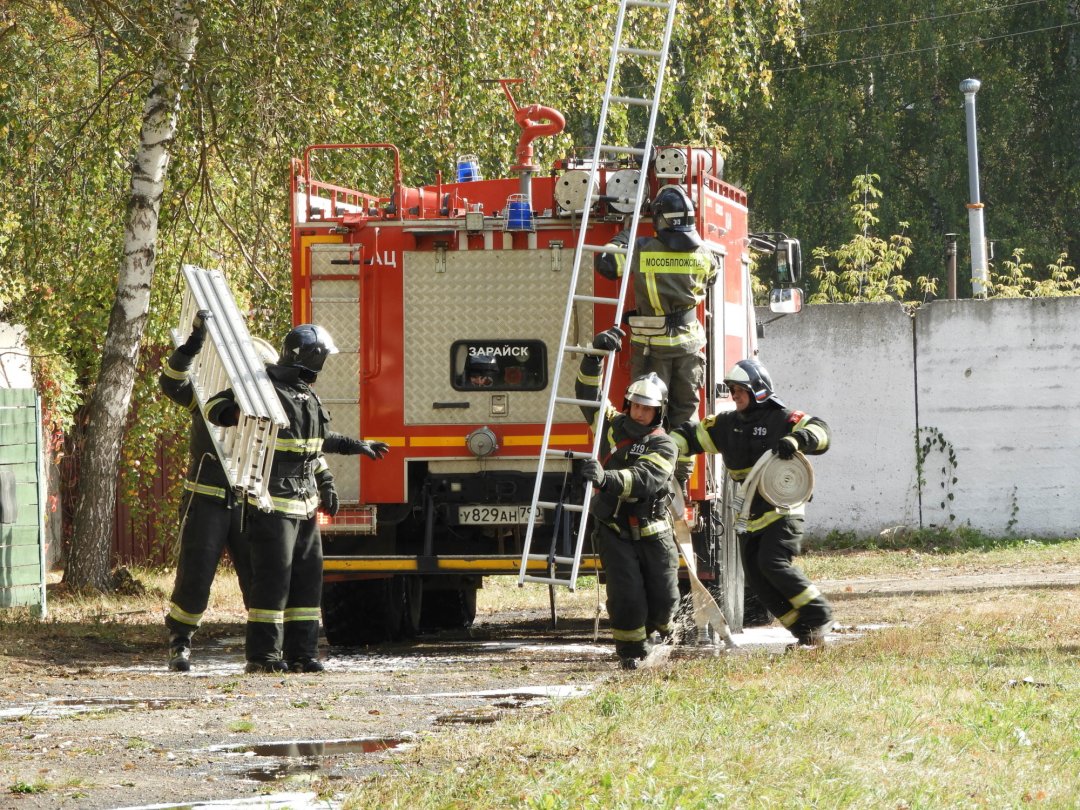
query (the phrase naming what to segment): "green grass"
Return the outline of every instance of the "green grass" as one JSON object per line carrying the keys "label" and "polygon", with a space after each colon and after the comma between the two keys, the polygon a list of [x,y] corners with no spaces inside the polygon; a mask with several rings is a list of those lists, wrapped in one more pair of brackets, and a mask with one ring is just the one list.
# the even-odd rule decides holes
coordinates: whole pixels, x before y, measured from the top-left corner
{"label": "green grass", "polygon": [[827,550],[812,541],[804,545],[805,555],[798,562],[812,579],[839,579],[882,576],[903,577],[929,574],[940,575],[974,573],[991,569],[1000,570],[1022,565],[1062,565],[1080,566],[1080,538],[1054,540],[1003,540],[984,546],[956,547],[945,549],[895,548]]}
{"label": "green grass", "polygon": [[[655,670],[612,675],[587,697],[563,702],[543,717],[510,716],[493,726],[428,737],[417,748],[397,757],[397,770],[369,778],[350,793],[345,808],[643,808],[808,808],[1075,807],[1080,791],[1080,600],[1068,589],[1024,589],[992,597],[979,593],[854,598],[838,605],[841,621],[886,623],[890,627],[818,652],[785,655],[741,654],[705,660],[675,661]],[[1048,545],[1076,565],[1080,559],[1080,542]],[[920,554],[924,569],[936,569],[943,555]],[[1038,567],[1047,550],[1028,549]],[[878,572],[876,556],[860,573]],[[979,553],[1009,555],[1009,548]]]}

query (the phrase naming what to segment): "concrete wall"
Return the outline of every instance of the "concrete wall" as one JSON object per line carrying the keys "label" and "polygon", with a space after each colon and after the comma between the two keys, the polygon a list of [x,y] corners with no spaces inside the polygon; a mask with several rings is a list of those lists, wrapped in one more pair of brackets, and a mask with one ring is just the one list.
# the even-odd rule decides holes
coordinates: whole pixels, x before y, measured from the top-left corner
{"label": "concrete wall", "polygon": [[[994,535],[1014,533],[1042,536],[1075,536],[1080,526],[1080,395],[1080,297],[1058,299],[936,302],[920,307],[912,318],[897,304],[819,305],[766,324],[759,351],[785,403],[825,419],[833,430],[834,444],[829,453],[813,461],[818,479],[814,502],[808,507],[808,530],[815,535],[835,530],[872,534],[894,526],[969,525]],[[776,317],[759,309],[760,322]],[[920,486],[919,455],[925,458]],[[926,452],[916,452],[916,435]]]}

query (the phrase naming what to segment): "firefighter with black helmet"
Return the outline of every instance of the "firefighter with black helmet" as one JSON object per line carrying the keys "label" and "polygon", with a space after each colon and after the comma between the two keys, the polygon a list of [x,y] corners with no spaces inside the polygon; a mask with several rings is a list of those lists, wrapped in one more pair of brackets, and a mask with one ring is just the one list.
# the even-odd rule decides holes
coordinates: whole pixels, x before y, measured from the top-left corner
{"label": "firefighter with black helmet", "polygon": [[[678,448],[661,427],[668,404],[668,388],[654,371],[635,378],[626,390],[622,411],[605,401],[599,426],[596,422],[596,408],[582,407],[583,415],[602,435],[598,459],[585,460],[581,472],[596,487],[590,511],[594,524],[594,538],[606,575],[607,609],[621,668],[634,670],[649,651],[649,637],[654,633],[670,639],[674,614],[679,601],[677,552],[667,506],[671,495],[671,481]],[[587,354],[582,361],[576,383],[577,398],[595,401],[600,387],[601,357]],[[595,336],[592,347],[608,352],[619,351],[624,332],[616,326]]]}
{"label": "firefighter with black helmet", "polygon": [[[733,480],[744,481],[760,458],[768,452],[788,460],[798,451],[808,455],[822,454],[830,447],[830,431],[824,420],[785,406],[775,395],[771,377],[762,363],[749,359],[737,362],[724,379],[737,409],[712,415],[700,422],[690,420],[671,432],[683,457],[703,453],[720,454]],[[802,506],[786,510],[777,508],[756,491],[746,497],[752,497],[746,529],[738,534],[745,577],[766,608],[796,637],[801,646],[820,647],[832,625],[832,607],[819,590],[792,561],[801,551],[804,518]]]}
{"label": "firefighter with black helmet", "polygon": [[[329,333],[321,325],[305,324],[293,328],[284,338],[278,362],[266,369],[290,424],[278,432],[268,488],[274,511],[247,509],[247,532],[250,538],[252,582],[245,641],[246,672],[322,672],[317,650],[321,601],[323,565],[321,539],[315,515],[318,508],[333,516],[338,510],[338,497],[323,452],[352,452],[379,460],[389,451],[384,442],[351,439],[328,431],[330,416],[310,386],[314,384],[328,356],[338,351]],[[215,425],[236,425],[240,413],[231,389],[214,396],[208,404],[208,417]]]}
{"label": "firefighter with black helmet", "polygon": [[[655,236],[638,238],[630,268],[633,278],[636,310],[628,315],[632,350],[630,376],[635,380],[651,370],[670,387],[668,424],[677,425],[697,414],[700,392],[705,380],[705,331],[697,316],[697,308],[705,299],[707,291],[718,277],[718,263],[697,232],[694,205],[686,191],[677,184],[662,187],[651,205]],[[597,254],[594,265],[597,272],[609,279],[619,278],[625,270],[625,255],[613,253]],[[629,245],[630,233],[623,229],[608,245],[625,248]]]}

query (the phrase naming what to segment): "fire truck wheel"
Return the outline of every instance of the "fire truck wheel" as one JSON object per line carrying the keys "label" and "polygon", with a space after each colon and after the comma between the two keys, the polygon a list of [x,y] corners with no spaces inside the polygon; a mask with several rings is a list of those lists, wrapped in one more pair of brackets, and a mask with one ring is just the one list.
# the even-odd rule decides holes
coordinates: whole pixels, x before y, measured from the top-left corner
{"label": "fire truck wheel", "polygon": [[402,636],[406,638],[413,638],[420,633],[423,604],[423,596],[424,592],[422,579],[415,576],[400,577],[404,593],[405,603],[402,620]]}
{"label": "fire truck wheel", "polygon": [[406,596],[401,576],[384,579],[329,583],[324,584],[322,609],[324,629],[330,646],[357,646],[399,640],[403,635],[402,627],[405,613]]}
{"label": "fire truck wheel", "polygon": [[475,619],[477,587],[468,585],[463,587],[440,589],[425,589],[421,613],[421,626],[425,629],[437,630],[442,629],[457,629],[470,627]]}

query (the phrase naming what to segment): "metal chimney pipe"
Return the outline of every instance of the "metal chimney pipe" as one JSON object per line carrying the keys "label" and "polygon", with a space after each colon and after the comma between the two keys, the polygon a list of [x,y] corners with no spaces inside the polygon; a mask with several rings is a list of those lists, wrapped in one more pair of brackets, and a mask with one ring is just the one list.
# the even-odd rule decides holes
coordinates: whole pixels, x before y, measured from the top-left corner
{"label": "metal chimney pipe", "polygon": [[985,297],[989,291],[989,275],[986,254],[983,213],[984,206],[980,200],[978,160],[975,109],[975,97],[982,83],[973,77],[960,82],[960,89],[965,97],[965,111],[968,149],[969,183],[969,191],[970,201],[967,205],[969,222],[972,276],[972,291],[974,297]]}

